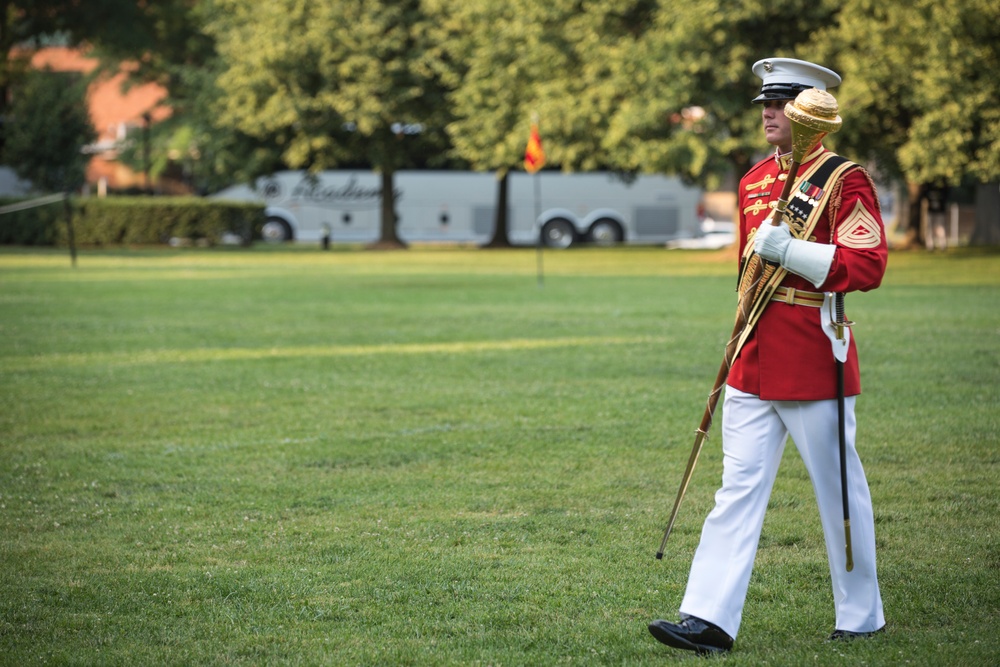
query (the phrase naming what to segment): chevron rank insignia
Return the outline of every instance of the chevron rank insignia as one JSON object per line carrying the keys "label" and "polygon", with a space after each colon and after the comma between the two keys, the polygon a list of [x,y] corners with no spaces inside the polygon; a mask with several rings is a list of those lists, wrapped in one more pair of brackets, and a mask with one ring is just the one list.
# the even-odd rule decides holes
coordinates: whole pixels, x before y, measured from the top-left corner
{"label": "chevron rank insignia", "polygon": [[882,225],[865,207],[859,200],[849,215],[839,226],[837,232],[837,240],[839,244],[845,247],[857,249],[877,248],[881,244]]}

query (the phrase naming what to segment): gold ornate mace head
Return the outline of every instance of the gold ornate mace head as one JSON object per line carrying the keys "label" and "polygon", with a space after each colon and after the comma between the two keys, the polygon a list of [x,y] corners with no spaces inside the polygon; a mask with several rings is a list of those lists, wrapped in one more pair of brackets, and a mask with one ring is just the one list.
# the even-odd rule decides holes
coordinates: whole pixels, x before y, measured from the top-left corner
{"label": "gold ornate mace head", "polygon": [[800,92],[793,102],[785,106],[784,113],[791,120],[792,142],[792,160],[799,162],[828,134],[837,132],[841,128],[842,120],[838,114],[839,108],[837,101],[830,93],[814,88]]}

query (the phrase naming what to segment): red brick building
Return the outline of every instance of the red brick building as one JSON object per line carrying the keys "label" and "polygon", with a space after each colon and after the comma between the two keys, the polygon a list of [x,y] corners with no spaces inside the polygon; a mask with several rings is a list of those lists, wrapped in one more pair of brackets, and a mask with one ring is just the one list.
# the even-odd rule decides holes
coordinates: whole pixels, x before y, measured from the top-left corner
{"label": "red brick building", "polygon": [[[127,77],[127,71],[121,71],[113,76],[101,76],[89,86],[87,96],[91,119],[98,136],[96,143],[90,147],[93,155],[87,169],[86,179],[92,188],[101,189],[105,184],[107,188],[151,187],[162,190],[159,183],[146,184],[144,173],[134,171],[117,160],[117,144],[128,135],[141,141],[141,132],[146,122],[144,114],[149,114],[149,122],[153,124],[170,116],[171,110],[162,104],[167,94],[165,89],[155,84],[141,84],[122,89]],[[98,60],[87,57],[81,50],[62,47],[45,47],[33,53],[29,62],[34,69],[50,69],[56,72],[77,72],[90,75],[98,66]]]}

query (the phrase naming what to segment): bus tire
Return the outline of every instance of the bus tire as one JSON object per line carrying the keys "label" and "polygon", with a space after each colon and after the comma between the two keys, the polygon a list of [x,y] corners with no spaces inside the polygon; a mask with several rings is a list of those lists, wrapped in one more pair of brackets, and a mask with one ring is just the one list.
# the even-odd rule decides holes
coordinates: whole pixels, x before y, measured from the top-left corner
{"label": "bus tire", "polygon": [[271,216],[267,218],[261,230],[261,235],[264,241],[271,243],[280,243],[292,240],[292,230],[288,222],[280,218]]}
{"label": "bus tire", "polygon": [[610,218],[600,218],[591,224],[588,230],[587,239],[590,243],[601,246],[610,246],[620,244],[624,239],[624,233],[622,227],[617,221]]}
{"label": "bus tire", "polygon": [[541,232],[541,241],[544,246],[552,248],[568,248],[576,241],[576,232],[572,223],[568,220],[564,218],[552,218],[543,225]]}

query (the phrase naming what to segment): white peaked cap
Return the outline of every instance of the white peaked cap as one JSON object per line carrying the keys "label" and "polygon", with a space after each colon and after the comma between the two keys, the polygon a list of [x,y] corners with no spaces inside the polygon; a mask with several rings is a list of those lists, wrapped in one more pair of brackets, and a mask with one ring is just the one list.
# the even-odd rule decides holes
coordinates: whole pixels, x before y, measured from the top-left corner
{"label": "white peaked cap", "polygon": [[788,58],[768,58],[756,62],[751,69],[762,81],[762,88],[759,96],[752,100],[755,103],[771,100],[793,99],[803,90],[814,88],[825,90],[839,85],[842,79],[837,73],[827,68],[806,61]]}

